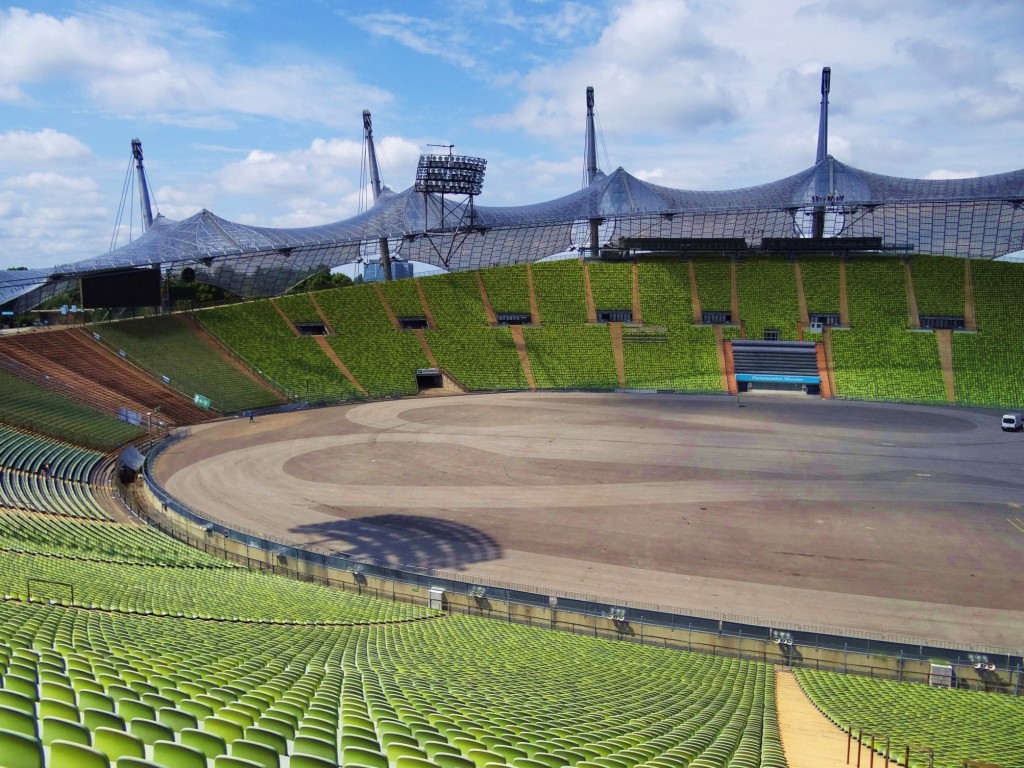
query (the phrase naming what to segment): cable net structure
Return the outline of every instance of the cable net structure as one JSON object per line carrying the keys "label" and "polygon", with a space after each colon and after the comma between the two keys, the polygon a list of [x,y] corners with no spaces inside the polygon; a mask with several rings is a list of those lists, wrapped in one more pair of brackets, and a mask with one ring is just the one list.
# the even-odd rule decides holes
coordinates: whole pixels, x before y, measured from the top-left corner
{"label": "cable net structure", "polygon": [[82,275],[156,265],[169,269],[193,268],[196,279],[246,297],[275,296],[313,273],[354,262],[376,260],[382,239],[388,242],[392,255],[455,271],[536,261],[564,251],[590,249],[588,223],[600,220],[601,248],[625,237],[676,238],[744,238],[750,248],[758,248],[765,238],[810,237],[813,212],[824,210],[823,252],[830,237],[879,237],[885,249],[987,259],[1024,249],[1024,170],[967,179],[929,180],[893,177],[862,171],[828,156],[802,172],[764,185],[725,191],[688,191],[659,186],[638,179],[621,168],[608,175],[599,173],[585,189],[539,204],[509,207],[476,206],[471,217],[460,215],[459,204],[410,188],[398,193],[385,192],[369,210],[344,221],[304,228],[263,228],[232,222],[205,210],[178,222],[159,216],[141,237],[104,255],[47,270],[0,273],[0,304],[19,298],[18,305],[31,306],[63,290]]}

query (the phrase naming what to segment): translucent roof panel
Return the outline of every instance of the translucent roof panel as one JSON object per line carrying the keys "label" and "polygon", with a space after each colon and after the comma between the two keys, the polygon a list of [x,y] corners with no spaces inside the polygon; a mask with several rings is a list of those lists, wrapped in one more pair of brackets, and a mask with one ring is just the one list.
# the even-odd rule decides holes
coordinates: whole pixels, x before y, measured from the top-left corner
{"label": "translucent roof panel", "polygon": [[753,248],[764,238],[808,235],[808,218],[815,209],[826,209],[826,236],[880,236],[886,246],[936,254],[989,258],[1024,249],[1024,170],[967,179],[933,180],[898,178],[858,170],[829,156],[813,166],[784,179],[753,187],[720,191],[679,190],[644,182],[621,169],[597,176],[587,188],[556,199],[530,205],[505,207],[471,205],[468,198],[454,199],[407,190],[397,193],[386,192],[371,209],[344,221],[304,228],[257,228],[223,219],[206,210],[179,222],[159,216],[141,237],[109,253],[5,283],[0,279],[0,301],[23,295],[42,296],[46,282],[96,272],[157,264],[169,269],[193,267],[199,279],[248,297],[274,295],[318,271],[369,258],[386,238],[394,255],[456,271],[532,261],[581,245],[580,232],[591,219],[602,219],[601,236],[606,243],[623,236],[666,237],[744,237]]}

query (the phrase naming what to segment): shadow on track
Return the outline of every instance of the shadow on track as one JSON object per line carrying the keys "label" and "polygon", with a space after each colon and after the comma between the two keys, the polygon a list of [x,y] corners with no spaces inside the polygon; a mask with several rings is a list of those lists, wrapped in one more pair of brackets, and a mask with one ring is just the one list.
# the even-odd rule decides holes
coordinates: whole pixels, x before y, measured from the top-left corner
{"label": "shadow on track", "polygon": [[436,518],[396,514],[384,514],[368,517],[296,526],[289,530],[293,533],[319,537],[311,543],[354,558],[367,558],[384,563],[442,570],[458,570],[469,564],[502,558],[502,548],[491,536],[479,530],[462,524]]}

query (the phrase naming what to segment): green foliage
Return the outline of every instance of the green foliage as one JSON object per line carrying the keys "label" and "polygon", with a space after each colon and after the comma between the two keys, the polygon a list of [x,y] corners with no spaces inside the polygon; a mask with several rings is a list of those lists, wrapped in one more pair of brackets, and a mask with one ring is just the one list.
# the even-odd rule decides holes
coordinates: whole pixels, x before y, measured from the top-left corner
{"label": "green foliage", "polygon": [[599,310],[625,310],[632,309],[632,272],[630,264],[620,263],[605,263],[595,262],[587,265],[595,307]]}
{"label": "green foliage", "polygon": [[346,287],[353,284],[353,280],[347,275],[343,273],[333,273],[329,270],[324,270],[314,274],[300,282],[287,291],[290,294],[296,294],[324,290],[331,288],[335,288]]}
{"label": "green foliage", "polygon": [[213,408],[224,413],[267,406],[278,402],[282,399],[254,381],[200,338],[193,326],[181,315],[169,315],[106,324],[94,327],[103,342],[117,351],[124,350],[132,359],[157,377],[167,375],[181,391],[201,394],[211,399]]}
{"label": "green foliage", "polygon": [[482,270],[481,274],[490,302],[495,313],[527,313],[531,311],[527,269],[525,265],[498,267]]}
{"label": "green foliage", "polygon": [[466,328],[426,332],[428,342],[440,366],[446,369],[470,390],[503,390],[526,389],[527,383],[510,330],[505,327],[495,328]]}
{"label": "green foliage", "polygon": [[582,323],[587,322],[587,311],[585,287],[582,274],[582,263],[576,259],[568,259],[560,261],[535,264],[533,268],[534,284],[541,323],[547,325]]}
{"label": "green foliage", "polygon": [[609,330],[606,326],[581,326],[573,327],[565,325],[545,328],[524,328],[524,334],[532,372],[538,388],[565,389],[587,389],[610,390],[617,387],[618,383]]}
{"label": "green foliage", "polygon": [[748,339],[763,339],[765,330],[771,329],[778,330],[782,340],[796,340],[798,336],[797,329],[800,318],[794,268],[792,264],[778,257],[749,256],[737,265],[737,278],[740,309],[740,317],[743,321]]}
{"label": "green foliage", "polygon": [[[797,668],[794,673],[807,695],[823,713],[845,730],[853,723],[864,732],[886,735],[894,745],[913,744],[933,748],[935,768],[961,768],[965,760],[975,760],[1004,766],[1024,764],[1024,744],[1019,737],[1024,731],[1024,701],[1018,697],[994,695],[989,693],[942,689],[915,683],[906,683]],[[902,750],[894,749],[894,756],[902,757]]]}

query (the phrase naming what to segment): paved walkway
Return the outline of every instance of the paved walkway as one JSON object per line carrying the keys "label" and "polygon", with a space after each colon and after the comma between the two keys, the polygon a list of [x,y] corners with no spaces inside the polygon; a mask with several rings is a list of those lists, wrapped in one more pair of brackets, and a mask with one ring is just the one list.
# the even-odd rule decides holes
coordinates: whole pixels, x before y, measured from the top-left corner
{"label": "paved walkway", "polygon": [[780,736],[787,760],[790,768],[846,768],[847,736],[821,714],[802,691],[792,672],[776,669],[776,696]]}

